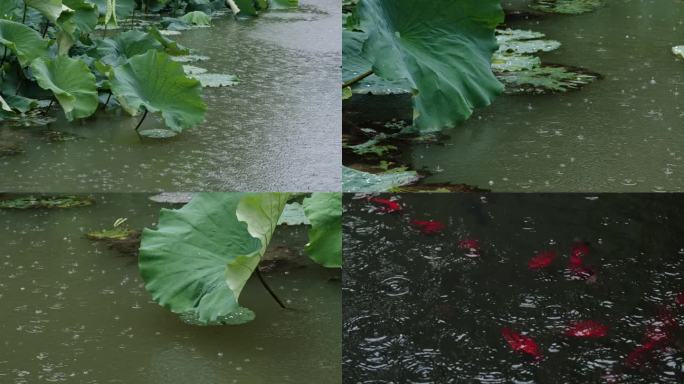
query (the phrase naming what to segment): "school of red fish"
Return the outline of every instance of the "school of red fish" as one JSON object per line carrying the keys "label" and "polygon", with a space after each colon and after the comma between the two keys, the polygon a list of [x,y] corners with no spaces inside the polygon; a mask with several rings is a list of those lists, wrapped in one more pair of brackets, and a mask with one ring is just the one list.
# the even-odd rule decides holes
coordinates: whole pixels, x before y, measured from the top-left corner
{"label": "school of red fish", "polygon": [[[658,311],[658,315],[650,321],[641,343],[632,350],[625,359],[624,366],[628,368],[637,368],[647,362],[657,351],[672,346],[675,333],[680,328],[672,308],[684,309],[684,292],[676,294],[671,307],[667,306],[661,306]],[[589,244],[582,242],[576,242],[570,250],[567,267],[571,280],[581,280],[591,283],[596,282],[598,277],[595,267],[586,264],[586,260],[590,253]],[[535,362],[543,359],[542,350],[532,337],[505,327],[501,331],[502,337],[514,352],[521,353],[532,357]],[[562,334],[564,337],[591,339],[607,337],[609,333],[609,327],[594,320],[582,320],[568,324]],[[530,259],[527,264],[528,268],[533,271],[540,271],[550,267],[559,258],[556,250],[543,250]],[[371,197],[367,199],[372,205],[374,211],[387,214],[400,213],[403,209],[397,198],[386,198]],[[447,225],[435,220],[424,220],[410,219],[412,227],[423,234],[432,236],[443,232]],[[457,241],[457,248],[465,252],[465,256],[472,257],[480,257],[480,240],[472,238],[464,238]],[[607,375],[605,379],[609,380],[612,376]]]}

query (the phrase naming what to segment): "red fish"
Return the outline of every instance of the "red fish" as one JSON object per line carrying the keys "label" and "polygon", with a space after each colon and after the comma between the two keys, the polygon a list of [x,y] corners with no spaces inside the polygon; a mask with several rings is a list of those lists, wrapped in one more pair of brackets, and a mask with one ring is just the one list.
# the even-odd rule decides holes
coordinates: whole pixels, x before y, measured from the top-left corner
{"label": "red fish", "polygon": [[545,268],[549,266],[555,260],[556,256],[556,252],[551,250],[547,250],[549,251],[544,251],[539,253],[528,262],[528,268],[532,270],[537,270]]}
{"label": "red fish", "polygon": [[525,336],[514,331],[506,327],[504,327],[501,332],[503,337],[512,349],[517,352],[521,352],[529,355],[533,357],[538,360],[542,358],[542,355],[538,345],[531,337]]}
{"label": "red fish", "polygon": [[645,337],[641,346],[635,348],[627,357],[625,361],[626,366],[635,367],[642,364],[649,357],[652,352],[668,345],[677,330],[679,325],[673,313],[668,308],[660,308],[658,318],[650,324],[645,333]]}
{"label": "red fish", "polygon": [[608,331],[608,327],[602,324],[592,320],[583,321],[575,322],[569,325],[564,332],[565,336],[584,338],[596,338],[605,337]]}
{"label": "red fish", "polygon": [[458,244],[458,248],[460,249],[471,250],[479,250],[480,247],[479,240],[475,239],[468,238],[461,240],[460,240]]}
{"label": "red fish", "polygon": [[680,293],[676,295],[675,300],[675,304],[679,305],[680,306],[684,306],[684,293]]}
{"label": "red fish", "polygon": [[381,198],[373,197],[368,200],[382,206],[378,208],[379,211],[387,213],[393,213],[401,211],[402,209],[401,205],[397,202],[393,200]]}
{"label": "red fish", "polygon": [[585,243],[577,243],[571,247],[571,257],[573,256],[582,258],[582,257],[590,255],[589,254],[589,248],[587,244]]}
{"label": "red fish", "polygon": [[433,235],[441,232],[445,227],[445,225],[438,221],[434,220],[425,221],[419,220],[412,220],[411,223],[414,227],[421,231],[424,234],[429,235]]}

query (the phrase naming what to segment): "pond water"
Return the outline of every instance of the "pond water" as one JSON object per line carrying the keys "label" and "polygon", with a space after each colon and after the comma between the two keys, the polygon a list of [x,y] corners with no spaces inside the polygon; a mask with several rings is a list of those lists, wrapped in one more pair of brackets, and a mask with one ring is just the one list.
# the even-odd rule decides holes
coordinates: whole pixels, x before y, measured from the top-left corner
{"label": "pond water", "polygon": [[[684,242],[681,235],[684,218],[684,199],[676,195],[604,195],[587,197],[578,195],[445,195],[407,194],[397,196],[402,212],[389,214],[370,211],[373,204],[360,197],[346,196],[344,232],[345,266],[343,273],[343,375],[346,383],[679,383],[684,381]],[[680,327],[669,327],[666,341],[636,357],[631,365],[625,360],[645,339],[648,328],[658,325],[668,311]],[[542,357],[538,360],[510,348],[502,336],[504,326],[535,339]],[[573,338],[562,335],[569,323],[590,319],[608,327],[607,336],[594,339]],[[581,242],[589,246],[582,264],[593,271],[591,275],[574,273],[569,266],[570,249]],[[557,258],[545,269],[533,270],[527,264],[539,251],[556,250]],[[441,233],[426,235],[412,227],[411,220],[438,220],[446,226]],[[459,240],[479,240],[479,252],[458,248]]]}
{"label": "pond water", "polygon": [[[671,53],[672,46],[684,44],[684,2],[677,0],[621,0],[607,2],[607,6],[590,13],[575,16],[553,15],[544,18],[511,22],[510,27],[539,31],[563,44],[558,50],[541,55],[542,62],[584,67],[601,74],[605,77],[580,91],[564,94],[536,96],[501,96],[490,107],[479,110],[461,127],[446,132],[451,138],[439,144],[414,145],[405,158],[418,169],[424,168],[435,173],[425,181],[465,183],[498,191],[580,191],[617,192],[684,191],[684,62]],[[512,8],[524,8],[525,1],[506,0],[504,4]]]}
{"label": "pond water", "polygon": [[[208,106],[205,123],[167,140],[139,139],[134,130],[139,118],[121,114],[118,109],[100,113],[84,121],[68,123],[55,107],[54,114],[61,117],[47,129],[78,135],[82,140],[54,143],[46,142],[41,134],[43,127],[19,129],[0,126],[0,141],[18,142],[25,153],[0,159],[0,190],[19,191],[56,191],[113,192],[170,190],[265,191],[339,191],[341,150],[340,146],[341,104],[339,86],[341,55],[340,4],[335,0],[302,0],[298,11],[269,11],[254,19],[236,21],[229,15],[214,18],[212,28],[201,28],[185,31],[174,39],[211,59],[192,64],[207,69],[212,73],[226,73],[239,76],[240,83],[234,87],[204,88],[204,97]],[[142,129],[162,128],[161,119],[148,117]]]}
{"label": "pond water", "polygon": [[[305,256],[300,257],[301,264],[286,264],[264,273],[265,280],[293,310],[282,310],[256,279],[250,279],[241,296],[241,304],[256,311],[254,322],[239,326],[199,327],[184,324],[173,314],[152,302],[138,276],[136,259],[84,238],[86,231],[109,228],[118,217],[127,217],[132,228],[151,227],[157,219],[161,205],[149,201],[145,195],[98,195],[96,205],[84,208],[18,211],[0,210],[0,313],[0,383],[125,383],[176,384],[341,382],[341,318],[339,270],[333,271],[312,265]],[[306,231],[284,226],[277,231],[267,254],[290,252],[294,254],[306,243]]]}

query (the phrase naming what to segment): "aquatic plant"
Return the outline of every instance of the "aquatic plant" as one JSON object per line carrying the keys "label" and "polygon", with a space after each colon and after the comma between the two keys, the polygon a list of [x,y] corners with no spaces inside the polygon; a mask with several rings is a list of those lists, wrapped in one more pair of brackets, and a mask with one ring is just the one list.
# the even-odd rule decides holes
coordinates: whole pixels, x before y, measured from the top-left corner
{"label": "aquatic plant", "polygon": [[[237,84],[235,76],[219,74],[188,75],[172,60],[172,56],[188,56],[191,51],[161,33],[154,24],[154,20],[160,19],[161,25],[177,25],[181,29],[211,25],[211,14],[220,14],[235,2],[184,0],[163,1],[107,0],[6,0],[0,6],[0,108],[0,121],[24,121],[29,124],[34,123],[36,113],[46,113],[54,100],[58,102],[68,120],[87,118],[96,112],[101,102],[107,106],[117,104],[133,116],[143,113],[136,130],[148,112],[160,112],[168,130],[168,134],[160,133],[158,128],[140,132],[155,137],[171,136],[186,128],[195,127],[203,121],[206,107],[201,96],[201,86],[225,86]],[[239,1],[245,7],[249,2],[265,10],[270,3],[264,0]],[[277,8],[296,6],[298,2],[293,1],[273,1]],[[135,18],[135,11],[144,12],[144,20]],[[181,87],[182,95],[173,87]],[[173,17],[156,17],[166,14]]]}
{"label": "aquatic plant", "polygon": [[[158,229],[144,229],[140,249],[139,268],[146,287],[156,302],[195,324],[240,324],[252,320],[255,316],[252,311],[241,306],[238,301],[240,294],[252,274],[256,274],[280,305],[284,306],[262,278],[257,267],[264,254],[291,195],[287,193],[199,193],[181,209],[173,210],[165,209],[161,211]],[[302,201],[303,211],[311,224],[306,252],[312,260],[325,267],[341,267],[341,195],[337,193],[315,193]]]}
{"label": "aquatic plant", "polygon": [[23,196],[19,197],[8,197],[0,199],[0,209],[46,209],[59,208],[70,208],[90,206],[95,204],[95,200],[89,197],[79,196]]}
{"label": "aquatic plant", "polygon": [[433,132],[452,127],[470,116],[474,108],[486,106],[504,89],[491,72],[491,57],[498,47],[494,35],[494,28],[503,21],[503,12],[499,0],[475,1],[467,0],[455,2],[448,0],[433,1],[427,4],[409,0],[392,1],[364,0],[358,3],[354,10],[353,22],[348,22],[347,30],[343,35],[343,88],[350,86],[372,75],[388,81],[405,81],[414,94],[414,124],[410,129],[423,133]]}

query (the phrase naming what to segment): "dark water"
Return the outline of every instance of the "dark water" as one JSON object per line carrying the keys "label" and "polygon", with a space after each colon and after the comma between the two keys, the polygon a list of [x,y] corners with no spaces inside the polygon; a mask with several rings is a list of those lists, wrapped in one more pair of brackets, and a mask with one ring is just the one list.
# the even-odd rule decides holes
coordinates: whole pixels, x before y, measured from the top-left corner
{"label": "dark water", "polygon": [[[57,143],[46,142],[41,136],[42,126],[19,129],[0,125],[0,143],[20,144],[25,153],[0,159],[0,190],[37,192],[46,191],[78,192],[229,191],[339,191],[341,177],[340,158],[341,95],[339,89],[341,54],[341,11],[339,0],[302,0],[300,9],[295,11],[269,11],[252,20],[235,20],[229,15],[214,17],[212,28],[201,28],[185,31],[174,39],[210,59],[191,64],[215,73],[237,75],[241,82],[233,87],[203,88],[203,95],[208,107],[205,122],[169,140],[140,140],[134,130],[140,117],[131,117],[117,109],[101,112],[85,120],[70,123],[63,119],[61,109],[53,112],[61,118],[48,129],[79,136],[80,140]],[[159,116],[148,116],[143,129],[161,128],[163,124]]]}
{"label": "dark water", "polygon": [[[306,382],[337,383],[341,382],[341,327],[340,282],[330,280],[340,273],[312,265],[304,255],[295,258],[303,263],[287,264],[264,274],[270,285],[293,310],[283,311],[254,278],[248,282],[240,298],[241,304],[255,311],[256,320],[241,326],[200,327],[183,324],[176,316],[153,302],[139,277],[136,259],[84,238],[86,231],[110,228],[116,218],[127,217],[131,228],[151,227],[156,222],[161,205],[149,201],[145,195],[129,194],[125,195],[96,195],[96,206],[63,210],[19,211],[0,210],[0,383],[17,384],[61,383],[94,384],[114,383],[131,384],[301,383]],[[296,257],[306,242],[306,231],[283,226],[276,231],[266,256],[289,253]]]}
{"label": "dark water", "polygon": [[[435,173],[427,181],[465,183],[503,192],[585,192],[621,192],[682,191],[684,184],[684,162],[681,149],[684,144],[684,62],[673,55],[670,48],[684,43],[684,3],[680,0],[607,0],[606,6],[591,13],[574,16],[554,15],[543,18],[509,23],[510,27],[538,31],[563,44],[559,49],[541,56],[542,62],[584,67],[603,75],[604,79],[591,84],[580,91],[557,95],[529,96],[501,96],[489,107],[479,110],[462,126],[446,133],[451,137],[442,143],[416,145],[405,156],[418,169],[425,168]],[[504,5],[522,9],[530,0],[505,0]]]}
{"label": "dark water", "polygon": [[[670,307],[679,323],[684,326],[684,307],[675,304],[676,295],[684,291],[684,197],[667,195],[602,195],[593,197],[576,195],[405,195],[398,196],[404,211],[392,214],[371,213],[367,199],[346,195],[344,232],[345,264],[343,275],[343,374],[347,383],[680,383],[684,381],[684,335],[680,326],[662,349],[648,355],[643,363],[630,369],[625,363],[626,356],[642,342],[647,327],[658,319],[663,307]],[[513,352],[500,335],[503,326],[535,338],[544,357],[539,362],[523,354]],[[590,251],[585,263],[595,270],[596,281],[576,279],[567,267],[570,247],[578,241],[588,242]],[[596,339],[573,339],[562,334],[568,323],[581,320],[594,320],[609,326],[608,337]],[[559,257],[544,271],[531,271],[527,263],[539,250],[556,249]],[[442,233],[430,237],[412,228],[412,220],[439,220],[447,226]],[[468,257],[456,244],[465,237],[480,239],[480,257]]]}

